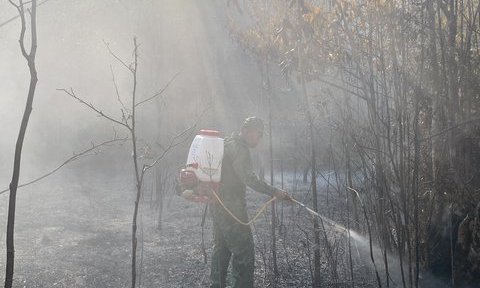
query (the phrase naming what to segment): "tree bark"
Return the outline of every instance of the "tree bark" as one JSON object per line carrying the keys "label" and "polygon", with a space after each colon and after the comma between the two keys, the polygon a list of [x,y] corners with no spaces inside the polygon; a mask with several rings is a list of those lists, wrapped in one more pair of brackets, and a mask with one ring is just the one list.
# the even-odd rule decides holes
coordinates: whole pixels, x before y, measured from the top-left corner
{"label": "tree bark", "polygon": [[36,86],[38,81],[35,61],[37,45],[36,24],[36,0],[32,0],[30,18],[31,16],[31,22],[30,26],[31,32],[31,49],[29,54],[27,54],[24,45],[24,38],[26,26],[25,23],[25,14],[22,0],[17,8],[17,9],[20,14],[22,25],[21,35],[19,41],[23,56],[26,58],[28,64],[30,75],[30,82],[26,104],[16,144],[14,160],[14,166],[12,178],[10,185],[9,206],[8,212],[7,229],[6,242],[7,256],[5,282],[5,288],[12,288],[14,271],[14,230],[15,222],[16,194],[19,181],[21,160],[23,144],[30,116],[32,109]]}

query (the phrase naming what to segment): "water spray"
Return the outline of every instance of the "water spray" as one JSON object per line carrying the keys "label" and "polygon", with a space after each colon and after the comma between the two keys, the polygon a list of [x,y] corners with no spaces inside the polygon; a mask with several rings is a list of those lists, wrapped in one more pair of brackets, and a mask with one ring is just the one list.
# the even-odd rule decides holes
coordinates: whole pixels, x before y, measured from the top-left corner
{"label": "water spray", "polygon": [[[372,264],[376,274],[377,280],[379,287],[382,287],[381,283],[381,279],[378,268],[376,262],[381,262],[383,258],[383,255],[379,248],[372,243],[371,236],[370,227],[368,223],[368,216],[367,218],[365,207],[361,198],[358,192],[354,189],[350,187],[346,187],[350,190],[354,192],[360,201],[365,215],[369,232],[369,238],[364,237],[352,230],[347,228],[324,216],[313,210],[303,203],[295,199],[290,197],[288,200],[300,206],[309,212],[313,216],[320,218],[324,222],[330,225],[336,231],[340,233],[348,236],[357,241],[354,242],[361,245],[356,247],[365,251],[369,251]],[[391,280],[393,281],[392,277],[393,276],[390,272],[387,276]],[[389,263],[389,267],[390,266],[395,263]],[[390,255],[389,259],[392,259],[392,255]]]}
{"label": "water spray", "polygon": [[344,234],[351,235],[349,236],[359,241],[366,241],[366,239],[357,233],[352,230],[345,227],[326,217],[322,215],[310,208],[305,204],[291,197],[290,196],[289,200],[296,204],[297,204],[309,212],[310,214],[319,218],[324,222],[328,223],[331,226],[338,232]]}

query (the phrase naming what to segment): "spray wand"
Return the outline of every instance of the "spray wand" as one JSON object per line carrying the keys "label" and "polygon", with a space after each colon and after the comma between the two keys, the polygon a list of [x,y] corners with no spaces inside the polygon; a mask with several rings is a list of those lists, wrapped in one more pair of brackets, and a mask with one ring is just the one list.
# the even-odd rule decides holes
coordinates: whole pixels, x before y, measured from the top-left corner
{"label": "spray wand", "polygon": [[297,204],[309,212],[310,214],[319,218],[323,221],[326,222],[332,226],[338,231],[342,233],[347,233],[349,232],[348,229],[328,218],[322,215],[310,208],[305,204],[297,200],[292,197],[291,196],[288,200],[292,201],[293,203]]}

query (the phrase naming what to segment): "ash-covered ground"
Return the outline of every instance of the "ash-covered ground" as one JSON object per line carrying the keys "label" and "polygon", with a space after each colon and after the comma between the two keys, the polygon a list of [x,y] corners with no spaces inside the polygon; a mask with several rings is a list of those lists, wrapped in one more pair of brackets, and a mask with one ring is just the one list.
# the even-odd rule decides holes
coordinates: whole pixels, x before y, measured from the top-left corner
{"label": "ash-covered ground", "polygon": [[[19,190],[17,204],[15,271],[14,287],[131,287],[131,245],[134,190],[133,178],[128,172],[102,177],[102,173],[77,176],[73,170],[66,169],[42,181]],[[173,191],[165,191],[164,207],[161,228],[158,229],[158,209],[153,206],[157,196],[152,195],[151,179],[147,178],[139,215],[137,277],[140,287],[209,287],[209,261],[212,248],[211,218],[207,215],[204,233],[205,256],[202,247],[202,229],[200,225],[205,206],[189,202],[175,195]],[[312,217],[299,206],[277,203],[278,222],[277,237],[278,276],[272,277],[271,236],[271,208],[252,226],[256,248],[255,287],[273,287],[272,281],[276,281],[276,287],[311,287],[313,247]],[[321,234],[322,275],[325,287],[350,287],[351,279],[347,237],[336,231],[325,222]],[[352,240],[352,253],[355,283],[357,287],[375,286],[373,270],[369,268],[367,254]],[[330,188],[320,185],[320,210],[331,219],[343,221],[346,216],[343,200]],[[249,190],[248,199],[251,214],[268,200],[265,196]],[[284,185],[300,201],[311,203],[308,186],[299,185],[302,189],[293,190],[291,181]],[[6,220],[8,192],[1,196],[2,205],[0,217]],[[0,262],[3,267],[5,261],[5,253],[1,253]],[[1,224],[1,234],[5,235],[5,224]],[[5,246],[5,236],[3,236],[0,245]]]}

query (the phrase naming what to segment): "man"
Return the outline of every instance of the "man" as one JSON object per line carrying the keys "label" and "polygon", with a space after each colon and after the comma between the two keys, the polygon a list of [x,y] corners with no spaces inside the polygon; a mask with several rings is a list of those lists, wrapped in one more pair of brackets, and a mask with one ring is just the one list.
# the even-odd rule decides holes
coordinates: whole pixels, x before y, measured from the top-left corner
{"label": "man", "polygon": [[[263,136],[264,128],[263,120],[256,117],[250,117],[244,120],[240,134],[234,134],[229,138],[225,139],[225,147],[222,165],[222,177],[219,190],[219,196],[226,207],[240,220],[244,222],[248,222],[245,194],[247,186],[258,192],[283,200],[291,199],[289,195],[283,190],[273,187],[258,179],[253,170],[249,148],[255,148]],[[226,277],[230,259],[232,258],[232,288],[248,288],[253,287],[254,263],[254,249],[253,238],[250,226],[244,225],[235,220],[219,203],[215,203],[211,208],[213,219],[214,241],[214,247],[211,264],[211,288],[226,288]]]}

